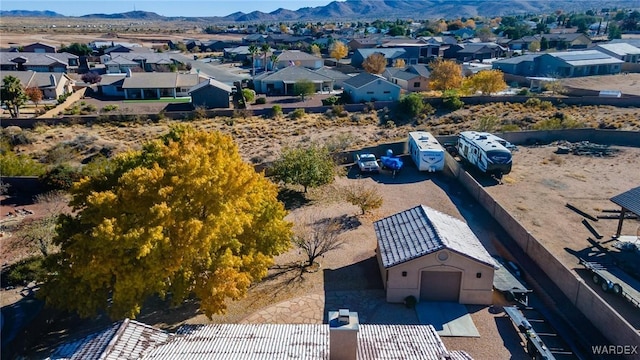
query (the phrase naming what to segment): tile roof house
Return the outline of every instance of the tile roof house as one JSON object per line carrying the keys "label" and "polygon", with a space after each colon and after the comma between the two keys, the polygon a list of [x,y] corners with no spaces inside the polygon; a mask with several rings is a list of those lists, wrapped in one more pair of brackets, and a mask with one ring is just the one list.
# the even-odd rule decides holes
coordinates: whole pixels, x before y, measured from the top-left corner
{"label": "tile roof house", "polygon": [[26,71],[2,71],[2,77],[9,76],[13,76],[19,79],[24,88],[28,88],[35,87],[41,90],[43,95],[43,99],[56,99],[62,95],[68,94],[73,92],[74,81],[70,77],[63,73],[57,72],[37,72],[30,70]]}
{"label": "tile roof house", "polygon": [[403,89],[412,92],[425,91],[429,91],[429,78],[430,72],[427,66],[422,64],[413,65],[403,68],[398,68],[394,67],[386,69],[382,75],[389,81],[400,86]]}
{"label": "tile roof house", "polygon": [[298,359],[321,360],[473,360],[469,354],[463,351],[449,351],[432,325],[392,325],[360,324],[357,313],[344,308],[338,311],[329,311],[329,324],[232,324],[182,325],[174,335],[129,319],[119,322],[104,330],[74,342],[61,345],[47,360],[73,359],[92,360],[130,359],[149,360],[259,360]]}
{"label": "tile roof house", "polygon": [[418,300],[458,302],[464,304],[491,304],[494,270],[496,265],[493,259],[466,223],[462,221],[428,207],[421,205],[373,222],[378,244],[376,254],[387,295],[387,302],[403,302],[407,296],[413,296]]}
{"label": "tile roof house", "polygon": [[101,63],[107,67],[106,73],[127,73],[128,69],[139,68],[143,71],[150,72],[157,71],[162,72],[166,72],[170,71],[172,65],[179,65],[184,64],[184,58],[176,54],[143,52],[134,52],[127,53],[112,53],[112,55],[104,55],[100,57]]}
{"label": "tile roof house", "polygon": [[333,89],[335,82],[333,78],[305,67],[295,66],[288,66],[279,70],[266,72],[259,74],[253,78],[254,88],[257,93],[276,95],[293,95],[293,92],[295,83],[301,80],[308,80],[315,84],[316,91],[325,91]]}
{"label": "tile roof house", "polygon": [[30,44],[29,44],[22,47],[22,51],[24,52],[43,53],[56,53],[57,51],[55,46],[50,45],[38,42]]}
{"label": "tile roof house", "polygon": [[370,74],[365,72],[343,81],[344,92],[350,96],[350,102],[355,103],[377,101],[397,101],[400,97],[401,87],[388,81],[382,76]]}

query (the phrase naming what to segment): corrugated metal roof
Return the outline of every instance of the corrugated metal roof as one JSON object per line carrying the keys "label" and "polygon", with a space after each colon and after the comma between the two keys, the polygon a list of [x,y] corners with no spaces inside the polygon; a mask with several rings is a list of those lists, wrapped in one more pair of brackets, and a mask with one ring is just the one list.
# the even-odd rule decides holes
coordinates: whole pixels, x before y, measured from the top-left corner
{"label": "corrugated metal roof", "polygon": [[633,188],[627,191],[613,197],[610,200],[616,204],[640,216],[640,185],[639,187]]}
{"label": "corrugated metal roof", "polygon": [[445,248],[467,256],[495,268],[495,262],[465,222],[425,206],[421,205],[393,215],[375,222],[374,227],[378,241],[379,249],[382,258],[383,266],[387,268],[437,251]]}
{"label": "corrugated metal roof", "polygon": [[167,342],[159,346],[144,357],[145,360],[171,360],[228,359],[240,360],[247,359],[257,360],[284,359],[328,359],[328,326],[320,324],[214,324],[212,325],[186,325],[180,328],[177,335]]}
{"label": "corrugated metal roof", "polygon": [[358,337],[358,359],[397,359],[410,360],[441,359],[442,355],[448,353],[445,346],[433,326],[429,325],[361,325]]}
{"label": "corrugated metal roof", "polygon": [[630,44],[624,43],[613,43],[611,44],[600,44],[595,48],[600,48],[604,49],[621,56],[630,55],[635,55],[640,54],[640,48],[634,46]]}
{"label": "corrugated metal roof", "polygon": [[77,341],[65,344],[58,348],[48,359],[54,360],[105,360],[138,359],[148,351],[157,345],[165,341],[173,335],[153,327],[133,320],[125,319],[125,320],[117,322],[108,328],[100,332],[95,333]]}
{"label": "corrugated metal roof", "polygon": [[572,65],[576,66],[580,66],[596,64],[608,64],[623,63],[623,61],[615,58],[609,55],[599,51],[595,50],[585,50],[583,51],[572,51],[552,53],[548,53],[548,55],[558,58]]}

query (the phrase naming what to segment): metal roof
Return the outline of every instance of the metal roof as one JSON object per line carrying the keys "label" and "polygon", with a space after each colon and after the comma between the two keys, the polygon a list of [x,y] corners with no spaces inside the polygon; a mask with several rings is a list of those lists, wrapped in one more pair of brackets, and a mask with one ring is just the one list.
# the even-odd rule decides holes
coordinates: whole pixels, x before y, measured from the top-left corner
{"label": "metal roof", "polygon": [[613,197],[610,200],[616,204],[640,216],[640,185],[639,187],[633,188],[627,191]]}
{"label": "metal roof", "polygon": [[[329,360],[329,325],[325,324],[214,324],[212,325],[185,325],[178,331],[178,335],[146,354],[142,360],[179,360],[232,359],[236,360],[305,359]],[[418,360],[441,359],[443,354],[450,354],[452,359],[471,360],[467,353],[459,351],[449,352],[432,325],[377,325],[361,324],[359,328],[357,358],[369,360],[373,359],[388,360],[393,359]]]}
{"label": "metal roof", "polygon": [[518,64],[524,62],[533,62],[535,58],[539,57],[541,55],[535,54],[525,54],[527,55],[518,56],[514,56],[510,58],[502,59],[494,61],[493,64]]}
{"label": "metal roof", "polygon": [[148,325],[130,319],[126,319],[115,323],[108,328],[102,331],[94,333],[86,337],[71,343],[67,343],[57,348],[53,354],[46,359],[55,360],[105,360],[138,359],[157,344],[164,342],[173,335]]}
{"label": "metal roof", "polygon": [[421,205],[376,221],[374,225],[383,266],[387,268],[436,252],[442,249],[448,249],[469,257],[487,265],[495,267],[495,262],[466,223],[462,221],[423,205]]}
{"label": "metal roof", "polygon": [[599,51],[595,50],[586,50],[582,51],[573,51],[550,53],[546,54],[562,60],[569,64],[576,66],[589,65],[594,64],[608,64],[623,63],[623,61],[615,58],[609,55]]}
{"label": "metal roof", "polygon": [[597,48],[601,48],[610,52],[621,56],[630,55],[635,55],[640,54],[640,48],[627,43],[615,43],[611,44],[600,44],[595,47]]}

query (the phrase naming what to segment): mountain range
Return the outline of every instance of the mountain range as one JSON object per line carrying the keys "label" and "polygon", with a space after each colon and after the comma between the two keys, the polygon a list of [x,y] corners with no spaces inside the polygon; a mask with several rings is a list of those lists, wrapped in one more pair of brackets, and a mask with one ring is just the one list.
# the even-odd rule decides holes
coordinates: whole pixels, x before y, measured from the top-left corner
{"label": "mountain range", "polygon": [[[238,12],[225,16],[205,17],[167,17],[151,12],[139,11],[111,14],[90,14],[79,17],[85,19],[135,19],[151,21],[167,21],[180,20],[184,21],[221,22],[225,23],[234,22],[304,21],[321,20],[331,20],[342,21],[408,18],[418,20],[427,19],[469,17],[484,16],[488,17],[509,15],[550,13],[560,9],[566,13],[574,11],[581,12],[606,8],[640,8],[640,0],[560,0],[556,1],[542,0],[347,0],[345,1],[334,1],[324,6],[302,8],[294,11],[281,8],[269,13],[255,11],[247,13]],[[1,17],[64,17],[52,11],[38,11],[13,10],[0,12]],[[202,13],[206,13],[205,6]]]}

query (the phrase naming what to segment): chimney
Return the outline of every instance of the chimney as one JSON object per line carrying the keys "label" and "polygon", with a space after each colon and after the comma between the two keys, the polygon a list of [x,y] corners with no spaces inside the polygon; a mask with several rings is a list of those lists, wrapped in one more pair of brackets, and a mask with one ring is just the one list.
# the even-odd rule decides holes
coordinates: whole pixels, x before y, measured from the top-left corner
{"label": "chimney", "polygon": [[49,76],[51,86],[55,87],[57,86],[57,82],[56,78],[54,74],[50,74],[50,78]]}
{"label": "chimney", "polygon": [[357,337],[359,328],[358,312],[351,312],[347,309],[340,309],[337,311],[329,311],[328,317],[329,323],[329,335],[330,339],[329,350],[329,360],[356,360],[357,356],[358,341]]}
{"label": "chimney", "polygon": [[131,68],[127,68],[126,73],[126,77],[129,78],[132,76],[132,72]]}

